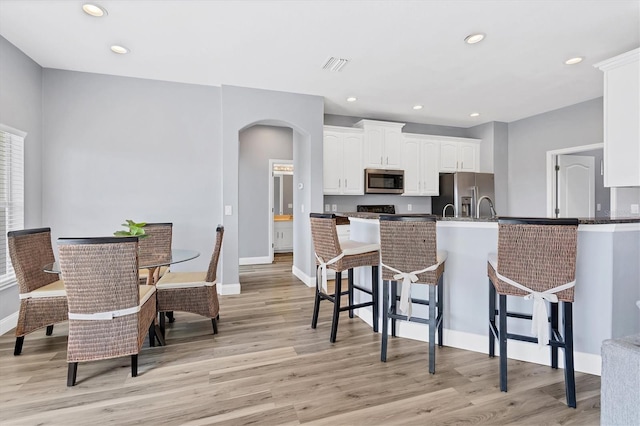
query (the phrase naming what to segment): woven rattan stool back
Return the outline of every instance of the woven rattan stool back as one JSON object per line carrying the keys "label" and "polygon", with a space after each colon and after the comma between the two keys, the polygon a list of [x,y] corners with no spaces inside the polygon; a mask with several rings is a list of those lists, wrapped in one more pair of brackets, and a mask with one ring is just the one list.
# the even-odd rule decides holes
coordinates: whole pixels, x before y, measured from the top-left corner
{"label": "woven rattan stool back", "polygon": [[54,262],[55,260],[51,242],[51,232],[50,228],[39,228],[17,231],[12,231],[8,233],[8,245],[11,262],[15,272],[19,287],[19,293],[28,293],[58,280],[57,274],[44,273],[43,266]]}
{"label": "woven rattan stool back", "polygon": [[333,214],[327,214],[311,213],[310,216],[311,230],[315,253],[320,257],[326,261],[334,258],[342,252],[339,241],[336,228],[336,216]]}
{"label": "woven rattan stool back", "polygon": [[[436,223],[435,216],[427,215],[395,216],[380,216],[380,236],[381,258],[382,263],[400,271],[407,272],[422,270],[437,263]],[[418,283],[436,284],[442,272],[437,270],[418,274]],[[392,276],[396,273],[382,266],[382,280],[395,280]]]}
{"label": "woven rattan stool back", "polygon": [[[551,289],[575,280],[578,219],[539,219],[517,218],[500,218],[499,223],[498,248],[498,273],[515,281],[535,291],[540,292]],[[493,276],[491,278],[496,290],[500,294],[525,296],[527,293]],[[574,287],[565,290],[555,293],[560,301],[574,302]],[[493,270],[489,268],[490,275]]]}

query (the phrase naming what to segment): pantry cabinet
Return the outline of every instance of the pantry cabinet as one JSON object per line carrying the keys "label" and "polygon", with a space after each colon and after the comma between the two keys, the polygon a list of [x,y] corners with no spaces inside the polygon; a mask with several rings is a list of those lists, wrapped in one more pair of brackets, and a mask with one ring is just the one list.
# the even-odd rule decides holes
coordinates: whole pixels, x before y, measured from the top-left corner
{"label": "pantry cabinet", "polygon": [[440,160],[439,171],[444,173],[449,172],[479,172],[479,166],[480,140],[458,138],[440,137]]}

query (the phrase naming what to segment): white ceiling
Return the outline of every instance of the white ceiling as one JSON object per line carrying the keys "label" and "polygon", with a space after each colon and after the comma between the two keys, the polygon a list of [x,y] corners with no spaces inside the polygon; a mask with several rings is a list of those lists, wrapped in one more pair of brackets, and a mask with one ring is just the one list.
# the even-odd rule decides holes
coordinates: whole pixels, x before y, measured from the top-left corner
{"label": "white ceiling", "polygon": [[[82,1],[0,0],[0,34],[43,67],[207,85],[232,85],[325,96],[325,113],[400,121],[467,127],[490,121],[509,122],[603,95],[603,75],[592,64],[640,46],[640,0],[534,0],[327,1],[214,1],[196,0],[128,1],[102,0],[95,2],[108,10],[108,16],[94,19],[81,11]],[[320,69],[330,55],[351,60],[338,74]],[[484,42],[467,46],[462,39],[474,32],[487,33]],[[117,55],[108,50],[111,44],[122,44],[132,50],[128,55]],[[574,56],[585,56],[583,63],[567,66],[563,61]],[[346,103],[347,96],[357,96],[358,102]],[[419,112],[412,109],[414,104],[425,105]],[[481,112],[481,117],[468,117],[474,111]]]}

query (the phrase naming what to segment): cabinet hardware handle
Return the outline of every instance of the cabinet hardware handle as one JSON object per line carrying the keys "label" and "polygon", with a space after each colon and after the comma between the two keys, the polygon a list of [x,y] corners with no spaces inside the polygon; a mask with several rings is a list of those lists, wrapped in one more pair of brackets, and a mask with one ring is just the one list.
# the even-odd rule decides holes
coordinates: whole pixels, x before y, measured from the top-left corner
{"label": "cabinet hardware handle", "polygon": [[345,179],[345,188],[349,187],[348,186],[347,179]]}
{"label": "cabinet hardware handle", "polygon": [[386,164],[388,165],[389,164],[388,157],[387,155],[386,160]]}
{"label": "cabinet hardware handle", "polygon": [[339,189],[341,186],[341,179],[339,179]]}
{"label": "cabinet hardware handle", "polygon": [[383,163],[383,156],[381,156],[380,164],[382,165]]}

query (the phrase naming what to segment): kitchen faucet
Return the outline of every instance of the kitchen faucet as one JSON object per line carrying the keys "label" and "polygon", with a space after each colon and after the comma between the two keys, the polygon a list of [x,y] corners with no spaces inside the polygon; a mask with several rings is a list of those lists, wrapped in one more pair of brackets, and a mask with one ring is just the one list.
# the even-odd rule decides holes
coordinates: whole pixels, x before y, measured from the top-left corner
{"label": "kitchen faucet", "polygon": [[485,198],[488,202],[490,207],[491,214],[491,218],[495,218],[497,215],[496,211],[495,211],[493,203],[490,197],[488,196],[482,196],[478,201],[476,208],[476,218],[480,218],[480,207],[481,203]]}
{"label": "kitchen faucet", "polygon": [[442,217],[446,217],[446,211],[448,207],[452,207],[453,208],[454,218],[456,213],[455,208],[455,206],[453,204],[449,203],[444,206],[442,214]]}

